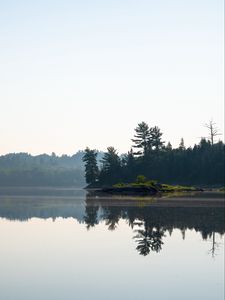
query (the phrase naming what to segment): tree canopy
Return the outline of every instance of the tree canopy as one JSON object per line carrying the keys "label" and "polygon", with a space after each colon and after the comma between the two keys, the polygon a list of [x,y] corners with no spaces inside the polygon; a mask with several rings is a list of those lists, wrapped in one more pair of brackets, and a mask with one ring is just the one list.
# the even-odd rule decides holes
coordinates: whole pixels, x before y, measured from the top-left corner
{"label": "tree canopy", "polygon": [[199,143],[191,147],[186,148],[182,137],[178,148],[173,148],[170,142],[165,146],[162,137],[163,134],[158,126],[149,127],[146,122],[140,122],[135,129],[134,139],[132,137],[133,146],[129,152],[125,155],[119,156],[115,148],[109,147],[103,157],[102,164],[99,168],[99,185],[119,183],[120,182],[133,182],[141,174],[147,178],[172,184],[199,185],[224,185],[225,144],[221,141],[213,143],[209,140],[202,138]]}
{"label": "tree canopy", "polygon": [[85,164],[85,174],[86,182],[90,184],[90,183],[95,183],[98,177],[98,173],[97,158],[97,151],[95,150],[91,150],[87,147],[85,150],[84,157],[83,155],[83,160]]}

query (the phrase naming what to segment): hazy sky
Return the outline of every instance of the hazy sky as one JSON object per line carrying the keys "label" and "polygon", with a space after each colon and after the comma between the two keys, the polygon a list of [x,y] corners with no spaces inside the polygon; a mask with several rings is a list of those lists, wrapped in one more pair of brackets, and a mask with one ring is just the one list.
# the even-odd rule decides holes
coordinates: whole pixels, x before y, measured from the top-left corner
{"label": "hazy sky", "polygon": [[223,69],[223,0],[141,0],[137,1],[127,0],[65,0],[61,1],[53,0],[26,1],[14,0],[0,1],[0,102],[1,106],[0,125],[0,155],[9,152],[50,153],[54,151],[58,154],[66,153],[70,154],[87,146],[104,150],[112,144],[121,152],[129,150],[134,130],[138,122],[145,121],[151,126],[159,126],[164,134],[163,139],[171,142],[173,146],[177,146],[182,136],[187,146],[199,142],[199,137],[207,135],[207,129],[202,125],[213,118],[223,134],[223,82],[224,78]]}

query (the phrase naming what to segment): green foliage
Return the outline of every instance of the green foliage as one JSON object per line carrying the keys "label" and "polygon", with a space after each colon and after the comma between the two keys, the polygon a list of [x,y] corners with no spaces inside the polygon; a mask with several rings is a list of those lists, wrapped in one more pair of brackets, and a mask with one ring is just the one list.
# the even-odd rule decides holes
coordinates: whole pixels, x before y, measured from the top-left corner
{"label": "green foliage", "polygon": [[141,175],[138,175],[135,181],[136,182],[127,183],[121,182],[113,185],[113,187],[119,188],[128,187],[157,187],[158,185],[157,181],[155,180],[148,180],[145,176]]}
{"label": "green foliage", "polygon": [[160,192],[176,192],[189,191],[193,191],[197,190],[193,187],[189,186],[174,185],[164,184],[160,184],[155,180],[148,180],[145,176],[141,175],[139,175],[136,180],[135,182],[127,183],[120,183],[113,185],[113,187],[118,188],[130,187],[141,188],[147,187],[149,188],[153,188],[159,191]]}
{"label": "green foliage", "polygon": [[145,156],[149,154],[152,150],[156,150],[157,151],[163,148],[164,143],[161,139],[162,134],[159,128],[160,127],[155,126],[150,128],[147,123],[143,122],[142,122],[138,124],[139,125],[135,128],[135,132],[134,139],[132,139],[132,142],[134,142],[134,146],[132,147],[139,148],[139,151],[134,154],[139,155]]}
{"label": "green foliage", "polygon": [[147,182],[147,178],[143,175],[138,175],[136,179],[136,183],[140,183],[138,184],[142,183],[146,183]]}
{"label": "green foliage", "polygon": [[54,154],[50,155],[44,154],[33,156],[27,153],[14,153],[0,156],[0,186],[68,186],[83,187],[85,184],[83,166],[82,157],[84,153],[80,151],[71,156],[63,155],[59,157]]}
{"label": "green foliage", "polygon": [[118,188],[120,188],[128,186],[127,184],[123,183],[116,183],[118,184],[114,184],[113,187]]}
{"label": "green foliage", "polygon": [[[54,152],[50,155],[45,154],[33,156],[26,153],[8,154],[0,157],[0,186],[27,186],[46,186],[51,185],[84,186],[84,162],[85,164],[85,174],[87,182],[102,185],[116,184],[118,182],[131,182],[136,185],[141,184],[158,187],[158,184],[151,181],[142,182],[144,181],[136,182],[136,178],[141,174],[147,178],[155,178],[157,181],[184,186],[188,185],[219,186],[223,186],[225,179],[224,169],[225,161],[225,146],[223,142],[213,143],[205,139],[201,139],[200,143],[193,147],[185,148],[183,138],[179,147],[174,149],[169,142],[166,147],[161,139],[162,134],[158,126],[150,127],[145,122],[141,122],[135,129],[135,135],[133,140],[134,148],[138,148],[138,152],[134,153],[132,149],[125,155],[120,157],[115,148],[109,147],[103,157],[99,152],[87,148],[85,152],[81,151],[71,156],[63,155],[59,157]],[[99,160],[102,164],[99,171]]]}
{"label": "green foliage", "polygon": [[166,191],[170,192],[175,191],[173,192],[186,191],[195,191],[195,188],[193,187],[188,186],[174,185],[162,184],[161,187],[164,192],[168,192]]}
{"label": "green foliage", "polygon": [[119,181],[122,174],[121,169],[122,171],[122,163],[120,158],[115,148],[113,147],[108,147],[107,150],[106,154],[105,152],[102,161],[102,167],[100,172],[99,181],[104,184],[105,183],[109,184],[113,184]]}
{"label": "green foliage", "polygon": [[144,156],[147,152],[149,144],[150,138],[150,130],[148,124],[144,122],[142,122],[138,124],[139,125],[135,128],[135,132],[134,139],[131,140],[134,142],[134,147],[141,149],[135,153],[139,155],[144,154]]}
{"label": "green foliage", "polygon": [[[139,151],[135,153],[131,150],[120,159],[116,153],[116,161],[120,161],[120,167],[117,163],[118,168],[105,167],[100,170],[99,185],[106,184],[114,184],[118,182],[133,182],[133,185],[141,184],[148,184],[141,180],[136,183],[136,178],[141,174],[147,178],[154,178],[158,181],[177,185],[176,190],[184,188],[181,186],[199,185],[204,186],[223,185],[225,178],[224,170],[225,158],[225,146],[223,142],[214,143],[213,145],[205,139],[201,139],[200,143],[192,148],[186,148],[182,138],[178,148],[173,149],[170,143],[165,147],[161,139],[162,134],[160,130],[157,126],[150,128],[144,121],[135,128],[134,144],[134,148],[138,148]],[[147,183],[153,186],[158,186],[153,182]],[[106,162],[109,156],[105,156]]]}
{"label": "green foliage", "polygon": [[150,128],[150,139],[148,144],[150,145],[150,149],[154,149],[157,150],[162,149],[164,143],[161,139],[162,134],[159,128],[160,127],[155,126],[155,127]]}
{"label": "green foliage", "polygon": [[0,170],[0,186],[78,186],[76,187],[84,186],[85,183],[83,179],[84,174],[82,170],[61,168],[56,167],[54,168],[48,168],[40,167],[42,168],[20,169],[14,169]]}
{"label": "green foliage", "polygon": [[97,164],[97,151],[93,150],[91,150],[87,147],[85,150],[85,153],[83,157],[83,160],[85,164],[85,174],[86,182],[89,184],[95,183],[97,181],[99,172]]}

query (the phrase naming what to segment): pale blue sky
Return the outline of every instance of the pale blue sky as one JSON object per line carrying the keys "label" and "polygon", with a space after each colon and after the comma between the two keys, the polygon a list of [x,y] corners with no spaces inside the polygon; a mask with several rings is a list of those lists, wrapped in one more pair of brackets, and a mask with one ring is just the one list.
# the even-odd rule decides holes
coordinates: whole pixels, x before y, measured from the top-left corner
{"label": "pale blue sky", "polygon": [[212,117],[223,134],[223,114],[224,110],[223,97],[223,34],[223,0],[154,0],[72,1],[67,0],[61,1],[44,0],[38,1],[0,1],[0,101],[1,106],[0,127],[0,154],[11,152],[50,153],[54,151],[58,154],[66,153],[70,154],[87,146],[104,150],[112,144],[122,153],[130,148],[135,126],[142,120],[153,126],[158,125],[164,133],[164,139],[177,146],[182,136],[188,146],[198,142],[200,136],[207,136],[207,130],[202,125]]}

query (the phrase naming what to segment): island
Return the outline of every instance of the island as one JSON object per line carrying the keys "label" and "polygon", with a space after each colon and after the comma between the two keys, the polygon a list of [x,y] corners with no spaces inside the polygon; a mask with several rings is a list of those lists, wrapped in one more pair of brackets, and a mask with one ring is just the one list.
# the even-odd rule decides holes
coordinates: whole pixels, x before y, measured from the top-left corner
{"label": "island", "polygon": [[89,193],[96,194],[120,195],[131,196],[149,196],[161,194],[166,193],[189,192],[196,192],[203,191],[203,189],[196,187],[189,186],[173,185],[159,183],[155,180],[148,180],[144,175],[138,175],[135,182],[127,183],[119,183],[112,185],[106,185],[100,186],[98,183],[90,184],[85,188]]}
{"label": "island", "polygon": [[84,163],[85,178],[87,185],[86,189],[91,193],[114,195],[145,196],[168,193],[193,192],[202,191],[202,187],[206,190],[214,189],[221,190],[224,185],[225,176],[224,169],[224,156],[225,146],[223,142],[215,142],[214,137],[209,140],[201,138],[200,142],[192,147],[186,147],[182,137],[178,148],[173,148],[169,141],[166,145],[162,138],[163,134],[158,126],[150,127],[146,122],[141,122],[136,127],[130,150],[127,153],[119,154],[115,148],[111,146],[107,148],[107,152],[102,153],[94,149],[86,148],[82,159]]}

